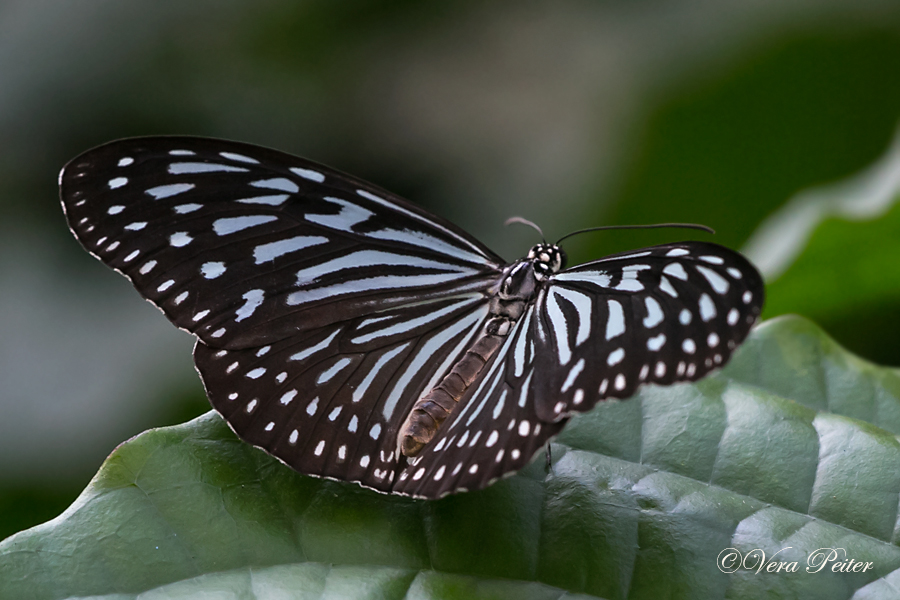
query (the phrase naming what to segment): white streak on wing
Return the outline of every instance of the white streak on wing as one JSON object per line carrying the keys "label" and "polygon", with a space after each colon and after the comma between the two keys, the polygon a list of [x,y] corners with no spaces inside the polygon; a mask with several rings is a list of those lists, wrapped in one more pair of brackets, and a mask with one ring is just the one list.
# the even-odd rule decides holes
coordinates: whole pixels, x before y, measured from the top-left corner
{"label": "white streak on wing", "polygon": [[286,178],[280,177],[254,181],[250,183],[251,186],[259,188],[270,189],[291,193],[295,193],[299,191],[299,188],[295,182]]}
{"label": "white streak on wing", "polygon": [[676,278],[686,281],[688,279],[688,275],[681,264],[677,262],[673,262],[664,267],[663,272],[664,273]]}
{"label": "white streak on wing", "polygon": [[259,164],[259,161],[255,159],[239,154],[230,152],[223,151],[218,154],[227,159],[254,164]]}
{"label": "white streak on wing", "polygon": [[246,303],[236,311],[236,316],[235,321],[239,322],[251,316],[262,303],[264,298],[264,291],[260,289],[254,289],[249,291],[242,296]]}
{"label": "white streak on wing", "polygon": [[677,299],[678,295],[677,292],[670,282],[665,276],[660,276],[660,290],[666,293],[672,297]]}
{"label": "white streak on wing", "polygon": [[608,288],[611,281],[610,275],[604,271],[572,271],[570,272],[562,272],[553,276],[553,279],[557,281],[592,284],[604,288]]}
{"label": "white streak on wing", "polygon": [[184,149],[174,149],[169,151],[169,154],[173,156],[191,156],[196,154],[193,151]]}
{"label": "white streak on wing", "polygon": [[364,379],[354,391],[352,397],[352,402],[356,403],[362,400],[367,391],[383,367],[391,360],[407,348],[411,342],[400,345],[396,348],[385,353],[380,357],[366,375]]}
{"label": "white streak on wing", "polygon": [[720,265],[724,264],[724,259],[718,256],[708,255],[700,256],[699,259],[711,264]]}
{"label": "white streak on wing", "polygon": [[578,330],[576,334],[576,346],[580,345],[589,338],[591,330],[591,324],[593,309],[593,304],[589,296],[570,289],[558,287],[550,287],[551,294],[557,294],[573,304],[579,319]]}
{"label": "white streak on wing", "polygon": [[664,314],[658,301],[654,298],[648,295],[645,299],[645,304],[648,314],[643,320],[643,325],[648,329],[653,328],[660,324],[664,319]]}
{"label": "white streak on wing", "polygon": [[547,303],[547,315],[550,321],[550,325],[553,330],[557,345],[557,353],[560,364],[565,365],[571,360],[572,354],[569,345],[568,324],[563,313],[556,294],[550,292]]}
{"label": "white streak on wing", "polygon": [[294,361],[298,361],[303,360],[316,353],[327,348],[340,331],[340,329],[336,329],[332,334],[317,344],[316,344],[290,356],[287,360]]}
{"label": "white streak on wing", "polygon": [[347,357],[339,359],[335,364],[325,371],[317,378],[316,383],[320,385],[326,383],[332,379],[353,361]]}
{"label": "white streak on wing", "polygon": [[278,217],[271,215],[249,215],[251,216],[230,217],[219,219],[213,222],[213,229],[217,235],[222,236],[241,231],[248,228],[275,221]]}
{"label": "white streak on wing", "polygon": [[609,314],[606,329],[606,340],[610,340],[615,337],[625,332],[625,323],[623,307],[618,301],[609,298],[608,303]]}
{"label": "white streak on wing", "polygon": [[345,294],[352,293],[361,293],[376,290],[394,290],[398,288],[432,286],[459,279],[460,275],[451,273],[440,275],[381,276],[344,282],[329,286],[302,290],[289,294],[286,300],[287,304],[292,306]]}
{"label": "white streak on wing", "polygon": [[187,183],[178,183],[176,184],[169,184],[148,189],[144,192],[157,200],[177,195],[195,188],[195,184]]}
{"label": "white streak on wing", "polygon": [[[499,368],[506,363],[505,359],[512,343],[512,338],[517,331],[512,331],[499,350],[490,369],[468,401],[465,407],[453,424],[451,429],[459,424],[470,410],[473,410],[466,421],[466,427],[470,426],[483,409],[495,390],[497,385],[502,381],[505,369]],[[521,320],[515,324],[515,329],[521,328]],[[480,397],[481,400],[476,407],[475,403]],[[489,386],[489,388],[485,393],[485,388]]]}
{"label": "white streak on wing", "polygon": [[340,211],[336,214],[321,215],[317,214],[307,214],[303,217],[308,221],[322,226],[341,231],[353,233],[352,227],[365,221],[375,214],[371,211],[363,207],[345,200],[333,197],[325,197],[324,200],[336,204],[340,207]]}
{"label": "white streak on wing", "polygon": [[[465,251],[461,251],[458,247],[422,232],[411,230],[384,229],[363,234],[367,237],[375,239],[399,242],[439,252],[458,259],[471,262],[471,254]],[[484,261],[476,261],[480,263]]]}
{"label": "white streak on wing", "polygon": [[433,322],[463,307],[479,301],[484,301],[484,297],[480,294],[470,294],[465,296],[460,300],[446,307],[410,320],[395,323],[387,327],[367,333],[361,335],[355,338],[351,339],[351,343],[360,344],[365,343],[381,337],[385,337],[409,332],[419,326]]}
{"label": "white streak on wing", "polygon": [[[497,402],[494,406],[492,414],[493,419],[498,419],[501,413],[504,406],[508,390],[504,389],[501,394]],[[461,448],[461,443],[457,445]]]}
{"label": "white streak on wing", "polygon": [[524,407],[526,404],[531,380],[535,370],[532,369],[522,385],[519,399],[518,404],[519,407]]}
{"label": "white streak on wing", "polygon": [[624,273],[623,277],[617,285],[613,289],[621,291],[626,291],[635,292],[644,290],[644,287],[642,283],[633,277],[628,277],[628,273]]}
{"label": "white streak on wing", "polygon": [[345,269],[350,269],[366,267],[402,266],[463,274],[475,274],[472,270],[462,267],[419,257],[376,250],[361,250],[297,271],[297,286],[305,286],[314,282],[322,276],[338,272]]}
{"label": "white streak on wing", "polygon": [[629,254],[621,255],[600,259],[594,262],[612,261],[615,260],[622,260],[636,258],[650,255],[653,252],[649,251],[643,251]]}
{"label": "white streak on wing", "polygon": [[666,254],[666,256],[671,257],[684,256],[689,254],[689,250],[682,248],[676,248],[669,250]]}
{"label": "white streak on wing", "polygon": [[720,294],[725,294],[729,288],[729,284],[727,280],[711,269],[696,264],[696,269],[704,276],[716,292]]}
{"label": "white streak on wing", "polygon": [[254,247],[254,257],[256,265],[271,261],[280,256],[314,246],[323,244],[328,242],[328,238],[320,236],[298,236],[264,244]]}
{"label": "white streak on wing", "polygon": [[473,250],[475,252],[464,255],[473,262],[480,264],[492,264],[483,253],[481,249],[469,240],[452,231],[428,218],[408,210],[397,204],[389,201],[359,188],[356,193],[361,196],[388,208],[392,211],[399,212],[426,224],[430,227],[440,230],[461,242]]}
{"label": "white streak on wing", "polygon": [[568,391],[574,383],[578,376],[583,371],[585,364],[585,359],[581,357],[570,370],[561,388],[561,393],[564,393]]}
{"label": "white streak on wing", "polygon": [[289,198],[289,194],[278,194],[274,195],[269,195],[244,198],[236,200],[236,202],[246,204],[257,204],[273,206],[279,206],[285,202]]}
{"label": "white streak on wing", "polygon": [[419,373],[438,351],[454,337],[468,328],[470,329],[469,333],[463,336],[456,348],[448,354],[446,359],[435,371],[431,381],[425,386],[424,391],[430,390],[457,359],[462,347],[470,342],[471,336],[475,329],[479,328],[487,313],[488,305],[480,307],[441,330],[427,341],[409,363],[395,384],[386,400],[382,410],[385,419],[390,420],[398,402],[405,394],[407,387],[415,375]]}
{"label": "white streak on wing", "polygon": [[325,178],[323,174],[313,170],[296,167],[290,169],[290,171],[299,176],[305,179],[319,183],[324,182]]}
{"label": "white streak on wing", "polygon": [[525,365],[525,353],[528,334],[530,330],[531,320],[533,312],[533,308],[529,307],[526,312],[525,316],[521,319],[523,324],[522,329],[516,340],[516,345],[513,354],[514,373],[517,378],[523,374]]}
{"label": "white streak on wing", "polygon": [[216,163],[184,162],[179,162],[175,163],[171,163],[168,168],[168,172],[173,175],[184,174],[190,174],[214,172],[248,172],[246,168]]}
{"label": "white streak on wing", "polygon": [[198,210],[204,206],[196,203],[188,203],[180,205],[174,207],[174,211],[178,214],[184,214],[192,212]]}
{"label": "white streak on wing", "polygon": [[705,323],[715,318],[717,311],[714,303],[708,294],[704,293],[700,295],[699,306],[701,318]]}

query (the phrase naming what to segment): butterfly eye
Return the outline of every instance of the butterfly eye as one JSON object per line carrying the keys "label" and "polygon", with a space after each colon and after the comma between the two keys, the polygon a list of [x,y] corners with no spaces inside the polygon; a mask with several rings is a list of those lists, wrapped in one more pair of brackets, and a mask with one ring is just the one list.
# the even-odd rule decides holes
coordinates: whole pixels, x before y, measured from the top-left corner
{"label": "butterfly eye", "polygon": [[88,251],[125,276],[176,325],[198,337],[193,356],[211,403],[243,440],[264,449],[301,473],[354,482],[380,491],[429,498],[481,488],[524,467],[565,424],[568,417],[610,397],[627,398],[641,385],[695,380],[726,363],[761,311],[764,291],[758,272],[739,254],[711,243],[689,242],[651,247],[564,269],[567,257],[560,247],[544,243],[531,248],[526,257],[509,265],[464,231],[396,196],[322,165],[264,148],[219,140],[184,137],[123,139],[88,151],[68,164],[60,175],[60,195],[71,230]]}

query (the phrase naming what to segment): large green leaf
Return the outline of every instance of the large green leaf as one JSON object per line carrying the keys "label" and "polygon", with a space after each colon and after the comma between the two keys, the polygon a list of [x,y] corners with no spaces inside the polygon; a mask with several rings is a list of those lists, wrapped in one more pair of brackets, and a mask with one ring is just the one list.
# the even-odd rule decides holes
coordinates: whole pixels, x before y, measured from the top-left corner
{"label": "large green leaf", "polygon": [[[216,598],[349,597],[406,598],[556,598],[578,594],[604,598],[897,598],[900,579],[898,512],[900,484],[900,372],[871,365],[844,352],[811,323],[794,317],[773,320],[757,328],[729,367],[695,385],[646,388],[629,402],[608,403],[572,421],[552,447],[553,466],[548,475],[542,458],[516,476],[487,489],[430,502],[380,495],[351,484],[317,480],[296,474],[262,452],[238,441],[220,418],[212,412],[183,425],[149,431],[117,447],[79,499],[56,520],[15,535],[0,544],[0,597],[37,599],[95,595],[105,598],[187,598],[202,592]],[[729,575],[717,568],[717,557],[728,547],[746,554],[756,549],[798,565],[799,572],[770,573],[741,569]],[[807,558],[818,548],[843,548],[848,558],[873,563],[866,572],[805,571]]]}
{"label": "large green leaf", "polygon": [[763,223],[743,249],[765,275],[767,286],[766,317],[795,312],[812,318],[848,346],[888,364],[900,364],[900,345],[896,341],[900,335],[900,237],[900,135],[899,131],[891,147],[880,160],[863,172],[839,183],[801,193]]}

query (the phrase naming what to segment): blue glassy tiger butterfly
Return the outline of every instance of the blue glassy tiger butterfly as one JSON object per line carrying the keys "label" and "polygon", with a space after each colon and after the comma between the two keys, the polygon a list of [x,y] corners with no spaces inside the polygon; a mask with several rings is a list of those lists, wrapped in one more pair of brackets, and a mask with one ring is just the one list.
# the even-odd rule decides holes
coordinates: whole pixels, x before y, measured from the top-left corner
{"label": "blue glassy tiger butterfly", "polygon": [[456,226],[378,187],[310,161],[254,145],[191,137],[150,137],[115,141],[89,151],[71,161],[60,174],[61,200],[72,232],[90,253],[122,274],[175,325],[197,336],[193,357],[211,403],[242,439],[263,449],[301,473],[357,483],[379,491],[428,498],[483,488],[525,466],[574,413],[587,411],[605,398],[629,398],[643,382],[663,385],[699,379],[726,362],[759,316],[765,291],[759,273],[742,255],[718,245],[695,241],[666,244],[614,255],[566,269],[564,251],[556,244],[541,243],[510,265]]}

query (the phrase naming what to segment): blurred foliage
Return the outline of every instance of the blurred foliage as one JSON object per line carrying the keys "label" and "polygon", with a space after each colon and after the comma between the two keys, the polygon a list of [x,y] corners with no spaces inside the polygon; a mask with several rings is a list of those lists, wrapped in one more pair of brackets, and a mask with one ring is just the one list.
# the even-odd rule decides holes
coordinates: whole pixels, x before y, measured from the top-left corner
{"label": "blurred foliage", "polygon": [[[718,75],[684,81],[648,101],[648,116],[632,143],[635,150],[619,186],[612,209],[596,215],[595,220],[619,224],[674,221],[703,223],[717,230],[717,236],[705,239],[736,248],[744,243],[763,218],[804,188],[846,177],[874,162],[887,149],[900,116],[900,30],[893,29],[842,34],[818,31],[789,36],[740,59]],[[606,253],[659,242],[659,233],[634,231],[624,241],[609,234],[597,237],[592,251]]]}
{"label": "blurred foliage", "polygon": [[[725,369],[697,383],[663,388],[647,385],[629,402],[611,402],[573,418],[553,445],[552,470],[540,458],[518,474],[486,489],[428,502],[381,494],[350,484],[304,477],[238,439],[214,411],[183,425],[149,431],[118,447],[71,508],[53,522],[0,542],[0,598],[49,598],[95,595],[125,600],[149,591],[171,599],[221,592],[262,598],[295,590],[316,597],[456,598],[557,598],[569,591],[604,598],[786,598],[845,599],[855,592],[887,599],[888,578],[900,565],[895,525],[900,476],[900,372],[875,366],[847,353],[809,321],[789,316],[759,326]],[[798,572],[780,576],[740,569],[728,576],[717,568],[717,555],[729,546],[746,553],[758,548],[785,561],[798,561]],[[805,572],[806,561],[815,548],[844,547],[848,558],[874,563],[866,573]]]}

